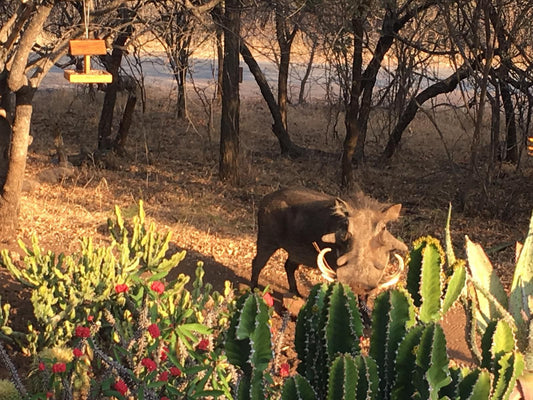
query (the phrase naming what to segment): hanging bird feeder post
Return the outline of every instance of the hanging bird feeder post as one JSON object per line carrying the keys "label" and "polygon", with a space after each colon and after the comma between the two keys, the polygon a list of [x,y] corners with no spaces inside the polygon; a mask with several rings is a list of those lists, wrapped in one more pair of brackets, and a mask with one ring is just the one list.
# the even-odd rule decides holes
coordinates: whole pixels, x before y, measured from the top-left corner
{"label": "hanging bird feeder post", "polygon": [[91,55],[106,55],[106,50],[105,41],[100,39],[82,39],[80,40],[72,40],[69,42],[70,46],[70,54],[74,56],[84,56],[83,71],[71,70],[65,70],[64,75],[67,80],[72,83],[108,83],[112,82],[112,75],[106,71],[91,69]]}

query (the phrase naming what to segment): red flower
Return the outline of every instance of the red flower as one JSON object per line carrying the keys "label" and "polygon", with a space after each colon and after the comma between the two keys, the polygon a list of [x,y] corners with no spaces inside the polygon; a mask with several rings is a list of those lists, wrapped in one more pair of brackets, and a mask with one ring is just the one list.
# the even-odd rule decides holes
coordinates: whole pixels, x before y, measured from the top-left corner
{"label": "red flower", "polygon": [[52,368],[52,372],[55,373],[61,373],[66,371],[66,364],[61,362],[56,362],[58,363],[53,364]]}
{"label": "red flower", "polygon": [[179,377],[182,373],[180,369],[179,368],[174,366],[175,367],[171,367],[170,370],[171,375]]}
{"label": "red flower", "polygon": [[117,284],[115,287],[116,294],[117,293],[122,293],[127,292],[128,288],[129,288],[127,284]]}
{"label": "red flower", "polygon": [[83,356],[83,351],[78,348],[74,348],[73,351],[73,355],[78,358]]}
{"label": "red flower", "polygon": [[160,336],[161,335],[160,330],[157,324],[151,324],[147,329],[150,334],[154,339]]}
{"label": "red flower", "polygon": [[46,394],[46,398],[53,398],[54,394],[53,392],[47,392]]}
{"label": "red flower", "polygon": [[159,281],[154,281],[153,283],[152,281],[151,287],[150,285],[151,290],[159,294],[162,294],[165,290],[165,286],[163,282]]}
{"label": "red flower", "polygon": [[279,374],[281,377],[288,377],[289,375],[289,373],[290,367],[288,363],[283,363],[280,365],[280,369]]}
{"label": "red flower", "polygon": [[168,357],[168,354],[169,350],[167,346],[163,346],[160,357],[161,361],[166,361]]}
{"label": "red flower", "polygon": [[207,339],[201,339],[197,346],[197,349],[202,350],[204,351],[208,349],[209,344],[209,340]]}
{"label": "red flower", "polygon": [[118,380],[113,386],[115,390],[117,390],[121,395],[125,395],[127,393],[128,389],[127,385],[126,384],[123,380]]}
{"label": "red flower", "polygon": [[274,304],[274,300],[270,293],[265,293],[263,296],[263,300],[264,300],[267,306],[272,307]]}
{"label": "red flower", "polygon": [[159,399],[161,400],[169,400],[169,398],[165,396],[164,396]]}
{"label": "red flower", "polygon": [[75,330],[75,336],[82,338],[87,338],[91,336],[90,328],[81,326],[77,326]]}
{"label": "red flower", "polygon": [[44,371],[46,368],[45,363],[41,361],[42,362],[39,362],[38,368],[40,371]]}
{"label": "red flower", "polygon": [[91,322],[94,320],[94,316],[93,315],[89,315],[88,317],[87,315],[87,319],[90,323]]}
{"label": "red flower", "polygon": [[150,372],[154,371],[157,367],[156,363],[151,359],[146,357],[141,361],[141,365],[142,365]]}
{"label": "red flower", "polygon": [[160,373],[158,377],[158,380],[164,382],[168,381],[169,373],[168,371],[164,371]]}

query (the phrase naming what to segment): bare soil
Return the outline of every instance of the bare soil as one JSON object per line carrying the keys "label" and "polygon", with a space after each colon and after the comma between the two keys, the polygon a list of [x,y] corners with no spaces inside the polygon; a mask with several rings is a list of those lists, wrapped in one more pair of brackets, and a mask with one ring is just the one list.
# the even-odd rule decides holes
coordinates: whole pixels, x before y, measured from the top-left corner
{"label": "bare soil", "polygon": [[[342,147],[342,120],[337,125],[338,133],[332,132],[328,106],[321,103],[289,107],[290,135],[297,144],[322,151],[294,160],[280,156],[278,143],[271,131],[271,119],[263,100],[251,98],[241,101],[241,183],[233,187],[218,180],[218,126],[210,136],[205,112],[191,94],[190,116],[187,121],[174,118],[174,100],[171,88],[154,88],[149,91],[146,112],[139,111],[135,118],[124,158],[109,153],[104,159],[86,163],[65,173],[58,169],[53,137],[61,132],[68,155],[96,149],[97,127],[103,93],[93,98],[79,88],[62,90],[42,90],[37,94],[32,125],[33,142],[29,150],[26,187],[21,204],[18,237],[28,244],[32,235],[37,235],[42,246],[55,252],[73,253],[78,250],[80,237],[92,236],[98,244],[107,242],[106,221],[117,204],[127,215],[143,198],[147,215],[162,232],[171,231],[175,249],[187,249],[187,258],[173,271],[192,274],[198,261],[204,262],[207,280],[220,290],[227,279],[236,287],[248,284],[255,250],[255,211],[262,196],[280,187],[298,185],[338,195],[340,154]],[[520,168],[500,163],[491,183],[481,184],[487,168],[483,166],[472,176],[468,173],[471,121],[462,111],[441,111],[437,118],[441,131],[437,132],[425,115],[420,115],[406,134],[398,154],[387,164],[376,162],[387,138],[386,116],[380,113],[372,120],[367,140],[366,161],[356,172],[358,182],[365,192],[383,202],[403,204],[402,218],[391,227],[392,232],[409,244],[421,236],[430,234],[442,240],[449,204],[453,203],[452,236],[458,256],[464,256],[464,234],[483,245],[502,279],[508,286],[513,272],[515,241],[524,241],[533,205],[533,157],[524,159]],[[1,301],[12,305],[11,321],[15,329],[23,330],[32,317],[28,291],[13,280],[4,269],[0,269]],[[458,308],[444,322],[450,356],[459,363],[469,363],[470,357],[464,341],[464,316]],[[261,273],[260,284],[270,286],[277,301],[276,309],[281,314],[281,303],[288,287],[283,267],[284,254],[279,250]],[[302,267],[297,274],[298,284],[304,296],[320,278],[316,271]],[[294,324],[290,322],[282,356],[294,367],[295,355],[290,342]],[[18,246],[14,241],[0,246],[18,252]],[[482,159],[487,148],[480,148]]]}

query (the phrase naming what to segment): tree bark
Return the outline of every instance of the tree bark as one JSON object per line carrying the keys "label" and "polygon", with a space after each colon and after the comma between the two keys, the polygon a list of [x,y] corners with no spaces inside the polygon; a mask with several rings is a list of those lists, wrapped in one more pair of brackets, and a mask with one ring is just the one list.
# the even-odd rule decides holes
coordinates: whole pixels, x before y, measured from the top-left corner
{"label": "tree bark", "polygon": [[224,51],[223,48],[223,39],[222,18],[222,3],[220,3],[215,6],[211,12],[211,14],[215,24],[216,43],[217,59],[217,100],[221,100],[222,92],[223,68]]}
{"label": "tree bark", "polygon": [[[124,46],[131,36],[133,32],[133,26],[128,24],[117,36],[113,44],[113,48],[109,63],[106,65],[107,69],[113,76],[113,81],[107,85],[104,98],[98,129],[98,150],[109,150],[113,147],[112,132],[112,127],[114,112],[119,86],[119,71],[124,51]],[[122,15],[122,19],[126,22],[131,21],[133,12],[124,8],[119,11]]]}
{"label": "tree bark", "polygon": [[225,2],[224,29],[224,56],[222,90],[222,105],[221,128],[219,172],[220,180],[234,184],[238,184],[239,178],[238,158],[239,156],[239,117],[240,109],[239,86],[239,53],[240,31],[240,0],[228,0]]}
{"label": "tree bark", "polygon": [[347,108],[345,120],[346,134],[343,146],[343,151],[341,163],[341,187],[349,192],[355,185],[353,174],[353,169],[352,162],[355,150],[360,134],[360,128],[358,124],[359,106],[359,97],[361,93],[361,76],[363,57],[362,59],[363,45],[363,21],[359,18],[352,18],[352,26],[354,30],[354,45],[352,67],[352,83],[350,91],[350,101]]}
{"label": "tree bark", "polygon": [[7,176],[4,184],[0,192],[0,227],[0,241],[4,241],[12,239],[18,226],[18,221],[20,198],[25,171],[29,138],[32,109],[32,101],[36,90],[25,85],[16,92],[16,111],[11,143],[9,154],[9,164]]}
{"label": "tree bark", "polygon": [[18,42],[15,37],[23,30],[16,31],[12,38],[14,43],[17,41],[16,53],[6,79],[2,86],[2,96],[8,96],[15,92],[15,114],[9,151],[9,164],[4,184],[0,188],[0,241],[6,241],[12,239],[18,226],[19,205],[25,171],[32,111],[32,103],[36,88],[31,85],[25,73],[28,60],[31,50],[45,23],[54,5],[52,2],[46,2],[38,6],[31,5],[21,10],[25,19],[19,24],[22,28],[26,19],[30,19]]}
{"label": "tree bark", "polygon": [[287,18],[282,11],[278,3],[277,2],[275,8],[276,10],[275,15],[276,33],[279,49],[280,47],[280,62],[278,76],[278,104],[284,129],[288,132],[287,119],[288,84],[288,78],[289,74],[291,49],[294,38],[298,30],[298,29],[295,25],[290,33],[287,24]]}
{"label": "tree bark", "polygon": [[273,132],[278,139],[282,155],[287,155],[293,157],[297,157],[301,155],[303,150],[292,142],[287,132],[284,127],[283,120],[279,107],[270,88],[267,80],[253,56],[245,43],[241,40],[240,49],[242,57],[253,75],[268,106],[274,121],[272,128]]}
{"label": "tree bark", "polygon": [[317,44],[317,40],[313,38],[313,41],[310,53],[309,60],[307,64],[306,70],[301,80],[300,84],[300,88],[298,98],[298,104],[302,104],[305,103],[305,89],[310,75],[313,68],[314,57],[316,52]]}
{"label": "tree bark", "polygon": [[134,113],[135,107],[137,100],[137,95],[134,93],[129,93],[122,119],[120,123],[118,132],[114,142],[114,147],[119,154],[124,154],[125,150],[125,145],[129,132]]}
{"label": "tree bark", "polygon": [[414,118],[421,105],[430,99],[444,93],[448,93],[454,90],[460,82],[470,76],[471,71],[468,65],[464,64],[454,73],[445,79],[430,86],[424,90],[415,97],[411,99],[392,132],[390,136],[387,144],[382,154],[382,159],[390,159],[394,154],[401,140],[402,135],[404,131]]}

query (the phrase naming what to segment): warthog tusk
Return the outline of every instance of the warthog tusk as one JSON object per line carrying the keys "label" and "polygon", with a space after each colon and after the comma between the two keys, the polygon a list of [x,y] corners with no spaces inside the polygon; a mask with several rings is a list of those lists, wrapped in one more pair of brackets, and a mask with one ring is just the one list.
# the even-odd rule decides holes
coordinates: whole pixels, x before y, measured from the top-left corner
{"label": "warthog tusk", "polygon": [[323,248],[319,253],[317,257],[317,263],[318,267],[322,274],[323,278],[330,282],[334,282],[336,278],[336,273],[329,266],[324,258],[326,253],[331,251],[333,249],[329,248]]}
{"label": "warthog tusk", "polygon": [[395,253],[394,256],[398,261],[399,265],[398,270],[388,281],[383,283],[384,284],[379,285],[377,289],[381,290],[394,285],[398,282],[403,271],[405,267],[403,258],[399,255]]}

